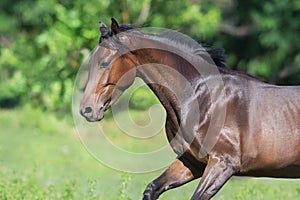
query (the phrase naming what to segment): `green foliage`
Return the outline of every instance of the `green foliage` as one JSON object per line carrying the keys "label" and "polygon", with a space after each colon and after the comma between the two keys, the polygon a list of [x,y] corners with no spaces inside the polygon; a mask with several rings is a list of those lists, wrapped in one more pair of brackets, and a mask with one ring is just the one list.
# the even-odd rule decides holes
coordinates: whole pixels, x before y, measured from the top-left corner
{"label": "green foliage", "polygon": [[[6,171],[6,177],[10,177],[10,179],[3,181],[1,181],[0,186],[0,198],[9,200],[12,199],[42,199],[45,195],[48,192],[45,190],[40,190],[42,189],[38,187],[38,185],[36,181],[36,177],[33,176],[33,174],[23,174],[23,176],[21,176],[15,172],[11,172],[7,170]],[[2,169],[0,172],[3,173]],[[1,175],[3,178],[3,174]]]}
{"label": "green foliage", "polygon": [[119,194],[117,200],[132,200],[128,195],[128,186],[130,183],[131,179],[131,175],[126,173],[125,172],[122,176],[122,180],[123,179],[121,184],[120,185],[119,190]]}
{"label": "green foliage", "polygon": [[96,193],[97,180],[89,178],[88,181],[88,189],[84,198],[84,199],[88,199],[93,200],[99,199],[99,197]]}
{"label": "green foliage", "polygon": [[[224,47],[228,55],[228,64],[231,68],[246,71],[252,74],[260,76],[272,83],[289,84],[300,84],[300,48],[299,29],[300,5],[298,0],[290,0],[286,1],[276,0],[261,1],[255,0],[250,1],[234,0],[195,1],[185,0],[181,1],[161,0],[145,0],[141,1],[125,0],[112,0],[106,1],[92,0],[87,2],[82,0],[67,1],[63,0],[17,0],[12,3],[8,0],[2,0],[0,4],[0,107],[12,107],[28,101],[33,105],[47,110],[64,112],[70,110],[70,105],[74,79],[84,56],[83,49],[90,51],[96,46],[99,37],[98,24],[99,20],[109,23],[112,16],[124,23],[131,23],[140,26],[146,26],[163,27],[178,30],[198,40],[202,40],[211,45]],[[139,109],[147,107],[149,103],[140,103],[145,105],[132,106]],[[148,101],[146,92],[142,92],[145,96]],[[133,102],[138,97],[132,97]]]}
{"label": "green foliage", "polygon": [[[262,47],[266,49],[268,55],[265,53],[263,53],[264,59],[260,58],[262,61],[269,57],[272,57],[272,59],[268,59],[268,64],[272,66],[276,74],[272,74],[272,72],[265,74],[266,78],[269,74],[272,81],[276,81],[278,74],[285,66],[283,65],[295,65],[295,68],[299,70],[300,68],[300,63],[295,60],[296,56],[299,54],[300,44],[300,40],[297,33],[300,29],[299,23],[295,20],[292,19],[295,17],[300,16],[300,9],[296,7],[296,1],[283,2],[278,0],[274,0],[273,2],[266,2],[263,6],[261,11],[253,12],[253,19],[257,26],[260,31],[259,40]],[[287,58],[292,58],[291,60],[287,61]]]}
{"label": "green foliage", "polygon": [[80,190],[78,181],[68,180],[65,181],[56,185],[44,185],[40,183],[40,177],[37,176],[37,171],[34,170],[27,173],[22,173],[14,171],[9,170],[1,167],[0,172],[1,176],[6,178],[0,182],[0,199],[7,200],[29,200],[56,199],[71,200],[85,198],[83,199],[94,200],[99,199],[99,195],[95,195],[91,196],[89,192],[85,193],[77,190]]}
{"label": "green foliage", "polygon": [[146,86],[145,86],[138,88],[130,97],[130,108],[137,110],[143,110],[147,109],[148,110],[152,105],[160,103],[159,102],[159,101],[152,91]]}
{"label": "green foliage", "polygon": [[[295,0],[284,1],[276,0],[271,0],[262,2],[254,0],[246,2],[238,0],[235,6],[228,10],[224,15],[223,20],[243,28],[245,30],[243,35],[238,36],[228,31],[223,31],[234,37],[228,37],[228,35],[221,35],[219,43],[224,46],[229,54],[230,64],[233,68],[243,70],[255,75],[262,77],[267,81],[272,83],[287,84],[300,84],[299,76],[300,70],[299,54],[300,48],[300,38],[298,37],[300,29],[300,25],[297,19],[300,17],[299,1]],[[241,30],[232,28],[236,33]]]}

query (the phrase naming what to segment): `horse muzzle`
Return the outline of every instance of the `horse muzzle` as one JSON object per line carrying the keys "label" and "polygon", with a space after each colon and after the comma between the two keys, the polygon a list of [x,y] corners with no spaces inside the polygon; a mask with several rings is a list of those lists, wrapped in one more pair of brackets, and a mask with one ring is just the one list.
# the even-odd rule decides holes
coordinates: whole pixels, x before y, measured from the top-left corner
{"label": "horse muzzle", "polygon": [[82,105],[80,108],[80,114],[84,117],[85,117],[87,121],[92,122],[94,122],[102,120],[104,117],[104,113],[111,105],[111,100],[109,99],[102,105],[96,107],[89,105]]}
{"label": "horse muzzle", "polygon": [[98,110],[100,111],[95,112],[95,109],[91,106],[82,106],[80,109],[80,114],[84,117],[85,117],[86,120],[90,122],[94,122],[102,120],[104,116],[104,111]]}

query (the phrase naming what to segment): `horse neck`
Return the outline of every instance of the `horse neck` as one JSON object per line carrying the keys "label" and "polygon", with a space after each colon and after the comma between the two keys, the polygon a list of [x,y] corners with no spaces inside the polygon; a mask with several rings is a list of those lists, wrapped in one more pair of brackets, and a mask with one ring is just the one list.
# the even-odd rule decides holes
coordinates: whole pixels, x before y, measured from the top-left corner
{"label": "horse neck", "polygon": [[[191,83],[192,83],[192,79],[198,78],[198,74],[196,69],[186,60],[181,57],[181,56],[169,51],[158,49],[146,49],[142,50],[139,51],[141,51],[139,57],[140,64],[144,65],[147,64],[151,64],[152,69],[153,73],[157,73],[155,75],[161,74],[166,75],[172,78],[177,75],[173,73],[169,74],[171,72],[167,69],[177,71],[179,76],[179,74]],[[154,79],[156,78],[154,77],[148,77]],[[163,77],[166,78],[165,76]]]}
{"label": "horse neck", "polygon": [[[192,96],[196,97],[196,88],[199,87],[200,74],[188,61],[177,55],[171,52],[163,50],[157,49],[144,49],[142,50],[137,50],[135,53],[138,59],[141,66],[137,67],[137,76],[144,80],[147,85],[151,88],[165,108],[168,116],[174,123],[180,123],[182,115],[182,108],[186,100]],[[204,90],[201,91],[205,92]]]}

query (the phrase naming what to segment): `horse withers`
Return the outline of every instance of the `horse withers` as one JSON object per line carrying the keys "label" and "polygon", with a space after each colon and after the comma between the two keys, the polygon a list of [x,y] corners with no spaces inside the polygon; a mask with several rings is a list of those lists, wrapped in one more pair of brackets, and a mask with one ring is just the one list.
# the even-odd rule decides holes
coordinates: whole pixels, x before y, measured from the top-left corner
{"label": "horse withers", "polygon": [[[149,184],[143,194],[143,200],[155,200],[164,192],[198,178],[202,177],[192,199],[209,199],[214,196],[231,176],[243,176],[289,178],[300,178],[300,87],[289,87],[277,86],[265,83],[244,73],[231,70],[225,66],[225,56],[221,50],[206,47],[182,37],[166,32],[155,34],[143,33],[128,25],[119,25],[113,18],[110,29],[104,23],[100,24],[101,37],[99,43],[90,59],[89,77],[80,106],[80,112],[89,122],[99,121],[103,118],[103,114],[133,82],[136,77],[140,77],[150,87],[166,110],[166,134],[171,146],[178,157],[163,174]],[[162,70],[161,66],[167,66],[169,70]]]}

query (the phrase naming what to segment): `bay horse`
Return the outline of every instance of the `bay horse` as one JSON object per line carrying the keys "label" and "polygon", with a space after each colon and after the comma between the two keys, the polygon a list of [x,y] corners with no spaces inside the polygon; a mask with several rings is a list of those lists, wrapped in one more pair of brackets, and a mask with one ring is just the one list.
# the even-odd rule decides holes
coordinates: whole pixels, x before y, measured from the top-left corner
{"label": "bay horse", "polygon": [[101,36],[98,45],[92,54],[90,60],[89,77],[80,106],[80,112],[89,122],[99,121],[104,117],[103,113],[116,102],[120,96],[133,82],[136,77],[140,77],[156,95],[165,109],[167,114],[165,126],[167,137],[174,152],[178,155],[176,160],[156,179],[147,186],[143,194],[143,200],[156,200],[165,191],[182,185],[195,179],[202,177],[198,186],[191,199],[196,200],[206,200],[214,196],[231,176],[273,177],[278,178],[300,178],[300,87],[276,86],[261,81],[247,74],[229,69],[225,64],[225,56],[222,50],[205,47],[195,42],[169,32],[155,33],[144,33],[129,25],[119,25],[117,21],[112,18],[111,28],[107,27],[104,23],[100,23]]}

